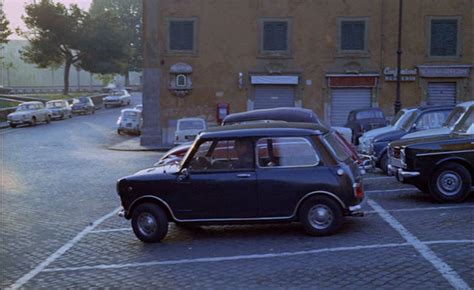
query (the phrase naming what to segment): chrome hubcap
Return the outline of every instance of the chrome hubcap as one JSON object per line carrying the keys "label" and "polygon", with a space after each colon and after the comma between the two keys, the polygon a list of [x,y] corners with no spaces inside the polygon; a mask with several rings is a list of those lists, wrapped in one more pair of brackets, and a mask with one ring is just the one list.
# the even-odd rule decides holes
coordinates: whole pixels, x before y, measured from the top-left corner
{"label": "chrome hubcap", "polygon": [[334,216],[332,210],[326,205],[322,204],[318,204],[316,205],[315,205],[309,210],[308,215],[308,219],[312,227],[316,228],[317,229],[325,229],[331,225],[334,219]]}
{"label": "chrome hubcap", "polygon": [[149,213],[141,213],[138,217],[137,222],[138,228],[141,234],[147,236],[153,235],[156,231],[158,226],[157,227],[157,222],[154,216]]}
{"label": "chrome hubcap", "polygon": [[441,193],[445,195],[450,196],[454,195],[458,193],[460,189],[462,184],[461,178],[456,172],[450,171],[448,171],[443,173],[438,177],[437,181],[437,185],[438,189]]}

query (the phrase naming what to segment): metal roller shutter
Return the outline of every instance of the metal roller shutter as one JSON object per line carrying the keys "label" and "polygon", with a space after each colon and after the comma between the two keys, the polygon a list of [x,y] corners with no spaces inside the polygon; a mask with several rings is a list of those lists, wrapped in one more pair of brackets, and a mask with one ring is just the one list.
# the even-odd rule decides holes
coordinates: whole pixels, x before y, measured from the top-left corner
{"label": "metal roller shutter", "polygon": [[290,86],[255,86],[255,100],[254,109],[263,109],[281,107],[295,107],[295,92],[294,87]]}
{"label": "metal roller shutter", "polygon": [[450,105],[456,103],[456,82],[450,82],[448,83],[428,83],[428,91],[427,104],[432,105]]}
{"label": "metal roller shutter", "polygon": [[349,112],[356,109],[365,108],[371,107],[371,88],[359,88],[355,89],[332,89],[331,116],[331,126],[342,126],[346,124]]}

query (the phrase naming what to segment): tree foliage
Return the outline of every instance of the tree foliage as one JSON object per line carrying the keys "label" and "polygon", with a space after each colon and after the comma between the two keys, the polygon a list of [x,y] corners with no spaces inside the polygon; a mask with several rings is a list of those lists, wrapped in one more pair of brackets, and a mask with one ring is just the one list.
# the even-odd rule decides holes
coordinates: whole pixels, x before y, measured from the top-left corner
{"label": "tree foliage", "polygon": [[0,10],[0,45],[4,44],[8,42],[8,38],[11,34],[12,33],[10,29],[9,28],[9,22],[6,18],[5,14],[4,14],[3,10]]}

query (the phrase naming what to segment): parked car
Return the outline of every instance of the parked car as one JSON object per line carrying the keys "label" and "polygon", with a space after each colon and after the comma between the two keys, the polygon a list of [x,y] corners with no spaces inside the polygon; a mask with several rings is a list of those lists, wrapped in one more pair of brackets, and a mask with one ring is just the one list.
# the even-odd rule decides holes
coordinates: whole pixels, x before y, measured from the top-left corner
{"label": "parked car", "polygon": [[50,109],[51,113],[52,119],[63,119],[66,117],[72,118],[72,111],[71,107],[67,101],[65,100],[51,100],[53,101],[48,101],[46,104],[46,108]]}
{"label": "parked car", "polygon": [[357,145],[359,137],[361,137],[363,133],[378,128],[385,127],[388,123],[384,114],[382,110],[378,108],[366,108],[364,109],[360,109],[354,110],[349,113],[347,122],[344,127],[349,127],[352,131],[352,143]]}
{"label": "parked car", "polygon": [[128,91],[124,89],[122,90],[117,90],[113,91],[107,96],[102,99],[103,100],[103,104],[105,108],[112,106],[121,106],[130,105],[131,101],[131,96],[128,92]]}
{"label": "parked car", "polygon": [[[246,122],[264,120],[274,121],[299,122],[304,122],[318,124],[329,127],[326,123],[321,120],[316,113],[309,109],[293,107],[278,107],[280,108],[262,109],[253,110],[245,112],[230,114],[223,119],[223,125]],[[342,127],[331,127],[335,130],[341,133],[346,138],[349,143],[352,139],[352,132],[350,128]]]}
{"label": "parked car", "polygon": [[10,127],[14,128],[19,125],[26,124],[30,124],[28,125],[35,126],[39,122],[43,122],[50,123],[52,116],[51,110],[47,109],[42,102],[34,101],[30,102],[24,102],[18,105],[15,112],[8,114],[7,118],[8,124],[9,122]]}
{"label": "parked car", "polygon": [[77,114],[94,114],[95,112],[95,106],[91,98],[86,96],[81,96],[83,97],[75,98],[73,99],[73,103],[71,107],[72,111],[72,113]]}
{"label": "parked car", "polygon": [[180,224],[216,224],[239,223],[284,222],[299,221],[310,235],[329,235],[338,231],[345,216],[361,216],[360,205],[364,197],[361,177],[358,168],[336,140],[333,132],[314,124],[290,123],[262,123],[217,127],[199,135],[192,148],[181,163],[146,169],[120,179],[116,185],[123,209],[119,214],[130,220],[134,233],[142,242],[158,242],[166,236],[169,222]]}
{"label": "parked car", "polygon": [[142,112],[138,110],[134,109],[123,109],[122,111],[121,109],[121,114],[117,121],[118,128],[117,131],[118,134],[127,133],[138,134],[138,136],[141,132],[142,124]]}
{"label": "parked car", "polygon": [[474,183],[474,107],[470,107],[468,111],[457,125],[451,134],[401,140],[390,143],[389,154],[389,169],[397,178],[400,182],[412,184],[423,192],[428,193],[435,199],[440,202],[462,202],[472,191],[472,186]]}
{"label": "parked car", "polygon": [[442,127],[438,128],[425,130],[421,131],[417,131],[406,135],[400,139],[405,139],[421,137],[425,137],[439,135],[444,135],[449,134],[453,131],[455,127],[463,117],[469,109],[469,108],[474,107],[474,101],[470,101],[458,104],[450,113]]}
{"label": "parked car", "polygon": [[141,111],[143,110],[143,105],[141,104],[139,104],[135,106],[135,109]]}
{"label": "parked car", "polygon": [[387,172],[388,160],[387,149],[389,141],[390,142],[398,140],[405,135],[413,132],[436,128],[440,128],[454,107],[449,105],[445,106],[424,106],[406,110],[407,116],[401,124],[401,126],[388,132],[377,135],[373,138],[369,148],[368,153],[371,157],[375,166],[381,169],[385,172]]}
{"label": "parked car", "polygon": [[188,142],[193,141],[200,132],[207,130],[207,124],[205,120],[201,118],[182,118],[177,121],[177,125],[175,133],[175,142],[174,140],[175,145],[179,145]]}

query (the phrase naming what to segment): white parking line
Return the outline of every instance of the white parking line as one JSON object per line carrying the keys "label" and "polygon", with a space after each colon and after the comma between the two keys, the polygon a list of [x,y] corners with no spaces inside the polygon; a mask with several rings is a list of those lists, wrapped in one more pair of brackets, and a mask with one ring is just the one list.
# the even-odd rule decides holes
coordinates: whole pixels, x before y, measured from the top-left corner
{"label": "white parking line", "polygon": [[[410,208],[392,209],[386,209],[387,212],[403,212],[420,211],[429,210],[427,211],[434,210],[440,210],[459,209],[465,209],[474,208],[474,206],[462,205],[460,206],[449,206],[429,207]],[[364,211],[365,214],[370,214],[377,213],[375,210],[373,211]]]}
{"label": "white parking line", "polygon": [[393,176],[379,176],[377,177],[363,177],[364,182],[365,181],[370,180],[383,180],[388,179],[395,180],[396,182],[396,178]]}
{"label": "white parking line", "polygon": [[[277,253],[259,254],[247,255],[229,256],[213,257],[189,259],[154,261],[138,263],[114,264],[105,264],[90,266],[71,267],[59,268],[52,268],[43,270],[43,272],[59,272],[72,271],[95,270],[103,270],[114,269],[131,268],[148,266],[169,265],[216,262],[259,259],[284,257],[304,255],[309,255],[328,252],[334,252],[358,250],[387,248],[411,246],[411,243],[392,243],[388,244],[379,244],[360,246],[326,248],[302,251]],[[445,241],[441,240],[442,241],[434,241],[424,242],[427,244],[445,244],[474,243],[474,240],[449,240]]]}
{"label": "white parking line", "polygon": [[126,231],[130,231],[133,229],[129,227],[130,228],[120,228],[112,229],[100,230],[96,230],[89,232],[92,233],[100,233],[117,232]]}
{"label": "white parking line", "polygon": [[470,289],[469,285],[446,263],[440,258],[425,244],[420,241],[417,237],[412,234],[399,222],[391,215],[381,206],[376,202],[369,199],[367,202],[378,214],[410,244],[428,261],[432,264],[451,285],[456,289]]}
{"label": "white parking line", "polygon": [[399,189],[391,189],[373,190],[365,191],[366,194],[379,193],[383,193],[400,192],[415,192],[419,191],[418,189],[414,188],[403,188]]}
{"label": "white parking line", "polygon": [[116,214],[120,207],[118,207],[111,212],[98,219],[81,231],[81,232],[55,252],[29,272],[16,281],[13,285],[10,286],[10,289],[17,289],[21,287],[26,283],[33,278],[42,271],[53,262],[60,257],[82,239],[82,238],[107,219]]}

